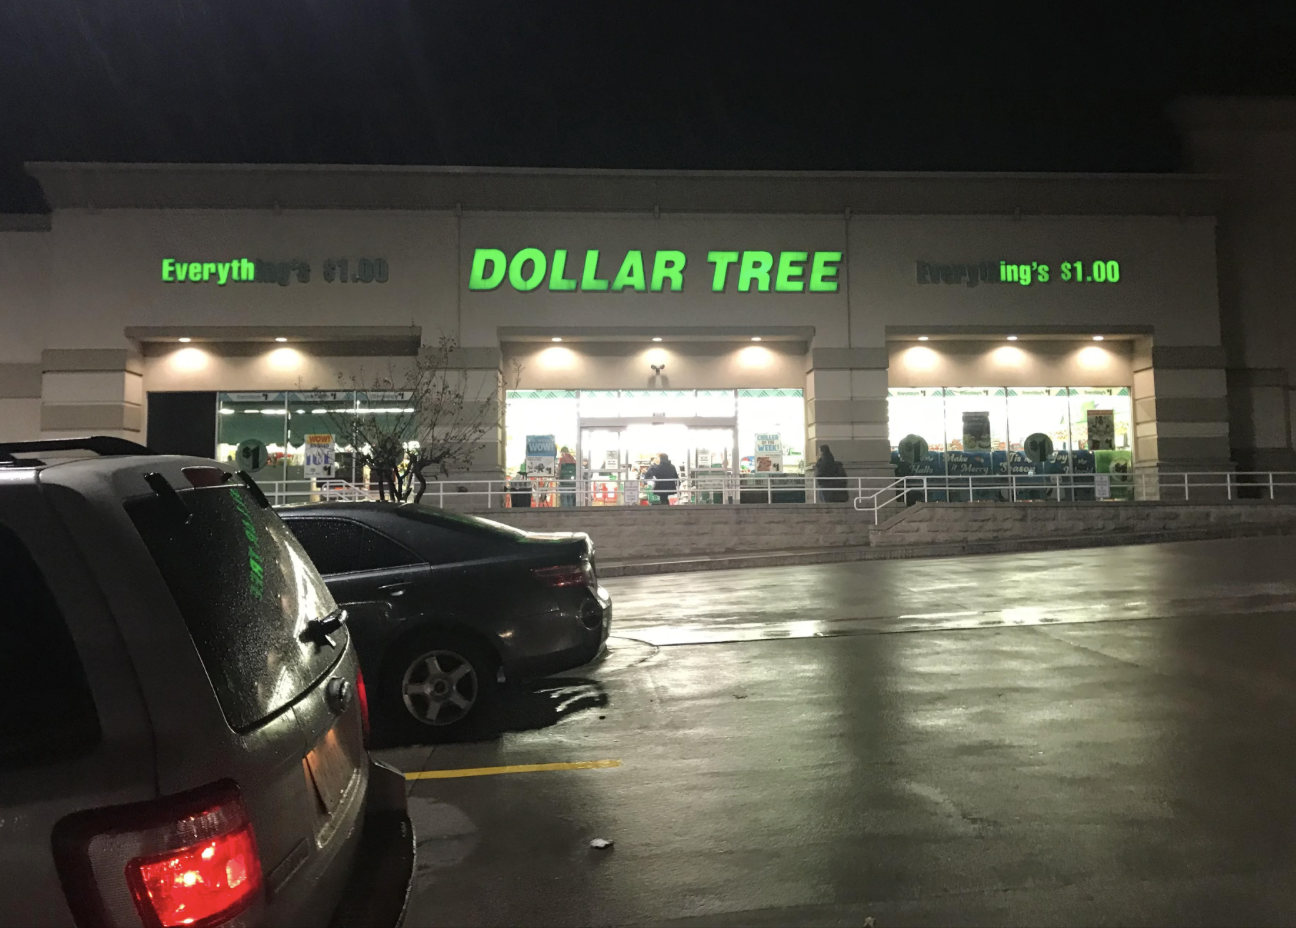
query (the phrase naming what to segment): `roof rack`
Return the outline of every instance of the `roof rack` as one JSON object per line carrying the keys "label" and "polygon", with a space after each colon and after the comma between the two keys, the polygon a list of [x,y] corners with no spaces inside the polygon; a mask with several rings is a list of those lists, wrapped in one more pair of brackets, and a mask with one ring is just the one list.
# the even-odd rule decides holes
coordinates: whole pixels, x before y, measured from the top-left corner
{"label": "roof rack", "polygon": [[54,439],[33,441],[0,443],[0,462],[14,462],[16,454],[32,454],[46,452],[87,451],[102,456],[141,455],[153,455],[154,451],[141,444],[125,439],[109,436],[89,436],[82,438]]}

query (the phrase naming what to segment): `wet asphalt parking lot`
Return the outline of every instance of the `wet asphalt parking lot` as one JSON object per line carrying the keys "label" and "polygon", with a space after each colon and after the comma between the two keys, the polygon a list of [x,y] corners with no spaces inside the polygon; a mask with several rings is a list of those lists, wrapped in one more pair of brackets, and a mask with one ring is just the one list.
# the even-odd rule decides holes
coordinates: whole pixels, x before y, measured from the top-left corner
{"label": "wet asphalt parking lot", "polygon": [[[1296,914],[1296,539],[1262,538],[1032,554],[828,565],[613,579],[615,637],[601,662],[514,692],[482,741],[380,752],[409,775],[410,801],[419,843],[418,874],[407,925],[783,925],[1035,924],[1292,924]],[[586,763],[599,766],[461,776],[470,769]],[[608,850],[591,849],[595,837],[615,842]]]}

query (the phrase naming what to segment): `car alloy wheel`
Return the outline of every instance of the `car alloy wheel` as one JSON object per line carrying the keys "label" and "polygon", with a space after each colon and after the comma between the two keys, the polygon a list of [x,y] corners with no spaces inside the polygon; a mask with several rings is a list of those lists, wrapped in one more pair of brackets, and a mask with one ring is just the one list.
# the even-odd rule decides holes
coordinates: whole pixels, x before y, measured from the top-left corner
{"label": "car alloy wheel", "polygon": [[433,726],[450,725],[464,718],[478,701],[480,687],[477,672],[469,660],[455,651],[440,649],[421,654],[408,665],[403,675],[401,690],[404,705],[411,716],[422,724]]}

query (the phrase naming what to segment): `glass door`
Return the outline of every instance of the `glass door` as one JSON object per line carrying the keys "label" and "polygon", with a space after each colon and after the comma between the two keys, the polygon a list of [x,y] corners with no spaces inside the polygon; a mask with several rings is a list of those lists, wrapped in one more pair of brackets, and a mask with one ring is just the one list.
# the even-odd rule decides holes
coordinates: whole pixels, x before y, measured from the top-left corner
{"label": "glass door", "polygon": [[583,505],[616,505],[622,502],[620,497],[622,484],[627,475],[628,465],[623,448],[624,427],[581,428],[579,447],[581,485],[579,491],[585,498],[581,501]]}
{"label": "glass door", "polygon": [[689,428],[688,434],[690,453],[688,464],[691,479],[689,487],[692,503],[726,503],[726,490],[731,495],[734,482],[726,478],[736,474],[735,444],[737,431],[733,428],[698,428]]}

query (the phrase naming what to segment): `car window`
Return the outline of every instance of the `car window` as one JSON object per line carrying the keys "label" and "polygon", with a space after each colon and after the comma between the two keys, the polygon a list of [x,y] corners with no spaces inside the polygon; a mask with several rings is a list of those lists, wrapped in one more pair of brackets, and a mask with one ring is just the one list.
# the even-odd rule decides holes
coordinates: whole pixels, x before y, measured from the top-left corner
{"label": "car window", "polygon": [[309,621],[332,613],[337,606],[305,551],[272,510],[261,507],[245,486],[229,485],[180,491],[178,495],[192,515],[186,521],[158,494],[130,501],[125,506],[179,608],[214,687],[225,716],[235,730],[247,730],[289,704],[325,674],[345,648],[346,631],[334,635],[335,648],[303,634]]}
{"label": "car window", "polygon": [[430,564],[449,564],[491,557],[502,553],[501,539],[492,535],[480,535],[457,527],[447,527],[430,520],[418,520],[408,533],[409,542],[416,546]]}
{"label": "car window", "polygon": [[81,661],[58,606],[40,570],[23,542],[7,527],[0,524],[0,592],[4,605],[0,612],[0,701],[0,768],[18,767],[72,756],[93,747],[100,739],[99,719]]}
{"label": "car window", "polygon": [[332,574],[392,568],[422,563],[422,559],[400,544],[373,529],[347,519],[325,518],[294,518],[286,521],[289,527],[302,544],[322,574]]}

